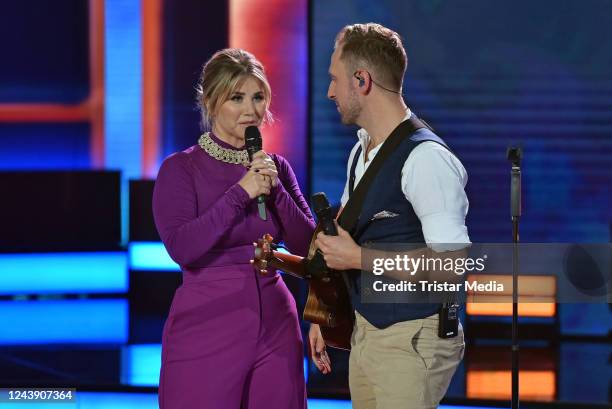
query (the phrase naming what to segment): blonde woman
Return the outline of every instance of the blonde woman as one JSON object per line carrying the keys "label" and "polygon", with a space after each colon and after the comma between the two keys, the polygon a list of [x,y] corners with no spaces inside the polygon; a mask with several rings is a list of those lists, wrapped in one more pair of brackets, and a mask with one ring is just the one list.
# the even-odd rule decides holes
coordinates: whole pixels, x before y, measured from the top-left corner
{"label": "blonde woman", "polygon": [[[169,254],[182,268],[183,284],[176,292],[163,333],[159,398],[160,408],[270,408],[297,409],[306,407],[302,339],[294,300],[278,273],[260,276],[250,264],[253,254],[252,242],[267,232],[284,241],[293,252],[305,255],[314,229],[314,222],[289,163],[281,156],[258,151],[249,163],[244,140],[245,127],[258,126],[270,119],[269,109],[271,92],[262,64],[251,54],[241,49],[225,49],[218,52],[204,65],[198,86],[197,97],[203,120],[211,130],[199,137],[198,144],[168,157],[161,166],[155,186],[153,208],[156,226]],[[259,219],[256,198],[262,194],[267,195],[267,220]]]}

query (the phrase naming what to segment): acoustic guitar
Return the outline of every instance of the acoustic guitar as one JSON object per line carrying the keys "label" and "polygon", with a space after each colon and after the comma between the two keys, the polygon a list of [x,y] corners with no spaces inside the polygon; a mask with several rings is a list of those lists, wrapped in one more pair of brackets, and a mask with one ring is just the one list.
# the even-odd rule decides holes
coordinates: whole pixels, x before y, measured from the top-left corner
{"label": "acoustic guitar", "polygon": [[273,237],[267,234],[255,243],[255,254],[253,263],[261,274],[267,274],[269,270],[281,270],[296,277],[309,280],[309,291],[303,315],[303,319],[319,325],[326,345],[339,349],[350,350],[350,342],[354,321],[354,316],[347,285],[346,277],[341,272],[327,269],[320,253],[314,250],[314,239],[321,229],[318,225],[311,242],[308,258],[276,251],[277,246],[273,241]]}

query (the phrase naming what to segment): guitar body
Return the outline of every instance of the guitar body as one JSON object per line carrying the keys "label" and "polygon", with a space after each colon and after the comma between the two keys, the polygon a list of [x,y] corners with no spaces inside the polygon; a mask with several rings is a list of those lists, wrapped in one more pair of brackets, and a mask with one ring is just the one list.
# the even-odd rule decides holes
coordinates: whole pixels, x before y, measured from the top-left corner
{"label": "guitar body", "polygon": [[294,255],[282,253],[273,250],[272,236],[266,235],[255,244],[255,255],[253,263],[259,270],[261,274],[266,274],[270,268],[282,270],[292,275],[309,281],[309,291],[303,315],[305,320],[319,325],[326,345],[339,349],[350,350],[350,341],[353,329],[354,315],[350,299],[346,278],[344,273],[332,270],[322,272],[317,270],[318,264],[310,262],[315,258],[314,242],[317,234],[321,230],[318,225],[311,243],[308,257],[304,258]]}
{"label": "guitar body", "polygon": [[309,291],[303,315],[304,319],[311,322],[319,325],[326,344],[331,347],[347,350],[350,350],[350,342],[353,329],[354,320],[354,316],[347,287],[344,279],[339,272],[333,272],[329,281],[325,282],[321,280],[311,280],[309,283]]}

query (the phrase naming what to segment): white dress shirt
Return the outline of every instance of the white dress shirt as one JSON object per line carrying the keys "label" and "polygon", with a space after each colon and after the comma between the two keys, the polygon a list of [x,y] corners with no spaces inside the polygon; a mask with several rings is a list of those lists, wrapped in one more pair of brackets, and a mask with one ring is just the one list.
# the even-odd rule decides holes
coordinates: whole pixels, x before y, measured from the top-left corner
{"label": "white dress shirt", "polygon": [[[446,251],[459,249],[470,243],[465,222],[469,204],[464,188],[467,182],[467,172],[457,157],[444,147],[434,141],[424,141],[414,148],[404,163],[401,174],[401,184],[404,195],[411,204],[422,225],[422,229],[425,240],[429,247],[436,251]],[[350,175],[350,169],[357,150],[361,144],[362,149],[355,171],[355,189],[365,171],[382,146],[382,143],[371,149],[366,162],[364,156],[370,141],[370,137],[364,129],[357,131],[358,141],[350,152],[347,168],[347,180],[341,200],[343,208],[349,199],[348,182]],[[409,109],[404,120],[408,119],[411,114]]]}

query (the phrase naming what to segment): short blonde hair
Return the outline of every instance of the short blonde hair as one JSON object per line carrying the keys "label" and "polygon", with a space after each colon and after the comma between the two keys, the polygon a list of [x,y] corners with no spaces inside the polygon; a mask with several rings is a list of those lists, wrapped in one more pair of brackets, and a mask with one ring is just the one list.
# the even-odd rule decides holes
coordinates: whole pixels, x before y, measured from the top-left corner
{"label": "short blonde hair", "polygon": [[[407,65],[407,56],[400,37],[398,33],[377,23],[346,25],[338,34],[335,41],[335,48],[340,48],[340,59],[344,61],[349,71],[354,71],[361,65],[373,71],[376,81],[395,90],[401,90],[403,79]],[[352,72],[348,74],[352,76]]]}
{"label": "short blonde hair", "polygon": [[271,100],[271,89],[262,64],[252,54],[242,49],[228,48],[216,52],[203,66],[196,89],[196,104],[201,113],[202,124],[203,128],[211,128],[214,119],[214,115],[221,104],[227,101],[232,93],[244,83],[248,77],[254,78],[262,86],[266,103],[264,118],[264,123],[272,122],[273,118],[269,108]]}

